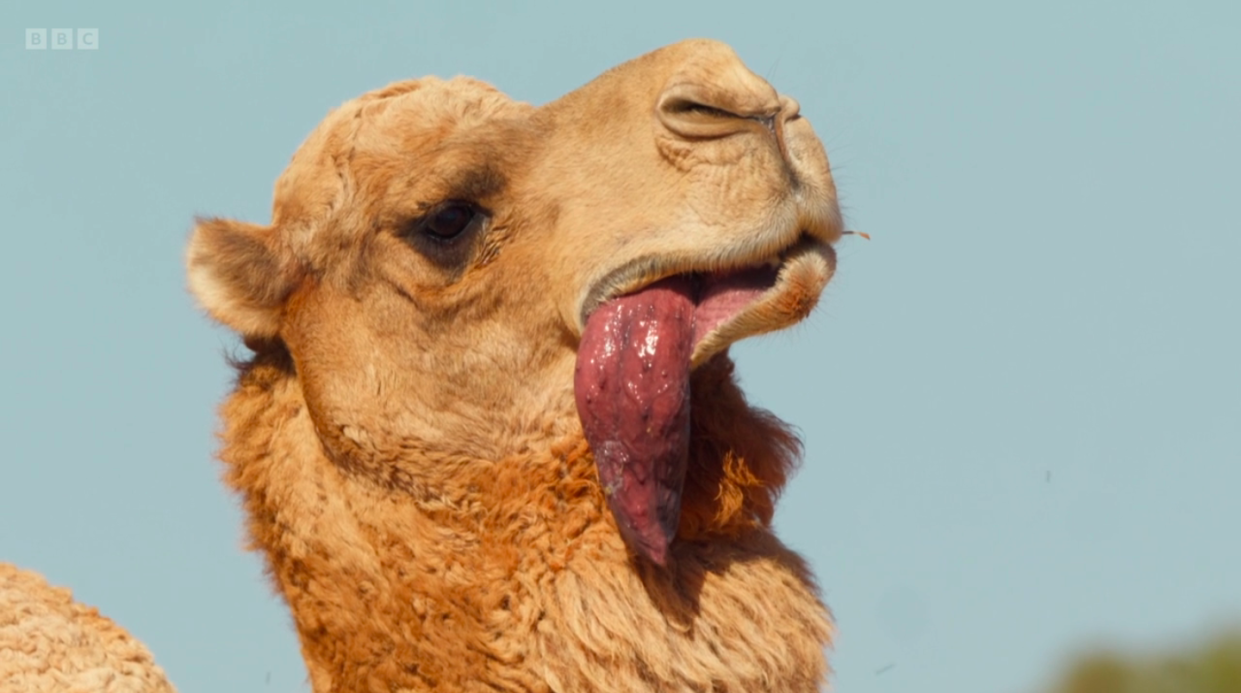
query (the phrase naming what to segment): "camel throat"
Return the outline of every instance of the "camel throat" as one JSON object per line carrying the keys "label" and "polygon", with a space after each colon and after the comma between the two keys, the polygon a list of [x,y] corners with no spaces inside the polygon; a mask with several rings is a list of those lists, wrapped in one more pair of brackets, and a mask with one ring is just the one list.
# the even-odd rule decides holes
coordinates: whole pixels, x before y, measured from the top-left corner
{"label": "camel throat", "polygon": [[624,539],[634,551],[660,565],[666,564],[668,550],[679,524],[682,493],[688,458],[690,427],[690,358],[693,346],[695,308],[691,278],[680,276],[662,280],[636,293],[607,301],[588,317],[579,348],[575,374],[575,398],[585,435],[592,449],[600,481]]}

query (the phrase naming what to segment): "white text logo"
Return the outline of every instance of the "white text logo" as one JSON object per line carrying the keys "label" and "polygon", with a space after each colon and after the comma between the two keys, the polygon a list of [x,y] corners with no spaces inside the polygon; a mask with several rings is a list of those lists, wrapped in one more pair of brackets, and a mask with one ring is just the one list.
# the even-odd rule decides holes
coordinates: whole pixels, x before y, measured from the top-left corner
{"label": "white text logo", "polygon": [[58,50],[97,50],[99,45],[99,30],[95,28],[54,28],[50,29],[40,28],[26,28],[26,50],[43,50],[47,49]]}

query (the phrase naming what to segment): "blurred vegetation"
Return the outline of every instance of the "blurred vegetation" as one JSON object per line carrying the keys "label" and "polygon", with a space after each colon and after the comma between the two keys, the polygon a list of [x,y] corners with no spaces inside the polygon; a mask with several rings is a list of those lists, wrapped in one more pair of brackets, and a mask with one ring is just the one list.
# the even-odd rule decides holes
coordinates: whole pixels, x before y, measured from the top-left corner
{"label": "blurred vegetation", "polygon": [[1110,652],[1097,652],[1077,660],[1058,684],[1047,693],[1241,693],[1241,630],[1220,636],[1192,649],[1175,652],[1128,656]]}

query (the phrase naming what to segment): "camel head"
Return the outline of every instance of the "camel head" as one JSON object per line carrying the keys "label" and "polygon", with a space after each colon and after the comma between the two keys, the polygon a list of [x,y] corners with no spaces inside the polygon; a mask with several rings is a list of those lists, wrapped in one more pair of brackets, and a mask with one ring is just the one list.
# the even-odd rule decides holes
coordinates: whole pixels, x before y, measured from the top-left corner
{"label": "camel head", "polygon": [[832,274],[841,222],[826,153],[797,104],[756,75],[723,43],[695,40],[666,47],[612,69],[574,92],[541,107],[515,102],[485,84],[466,78],[402,81],[344,104],[309,136],[275,186],[272,222],[266,226],[220,219],[200,220],[187,251],[191,289],[211,316],[240,333],[253,349],[286,348],[324,453],[340,467],[431,495],[446,495],[508,457],[534,451],[561,437],[586,435],[617,528],[635,554],[663,565],[680,523],[693,420],[708,414],[715,401],[693,396],[697,373],[717,367],[735,340],[793,325],[808,315]]}

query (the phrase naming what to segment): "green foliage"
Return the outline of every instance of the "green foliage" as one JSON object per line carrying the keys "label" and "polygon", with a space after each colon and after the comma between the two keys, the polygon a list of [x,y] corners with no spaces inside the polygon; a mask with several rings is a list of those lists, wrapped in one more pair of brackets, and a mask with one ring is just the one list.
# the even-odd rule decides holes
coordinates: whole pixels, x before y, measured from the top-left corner
{"label": "green foliage", "polygon": [[1129,657],[1107,652],[1089,655],[1076,661],[1058,685],[1050,693],[1241,693],[1241,631],[1219,637],[1192,651]]}

